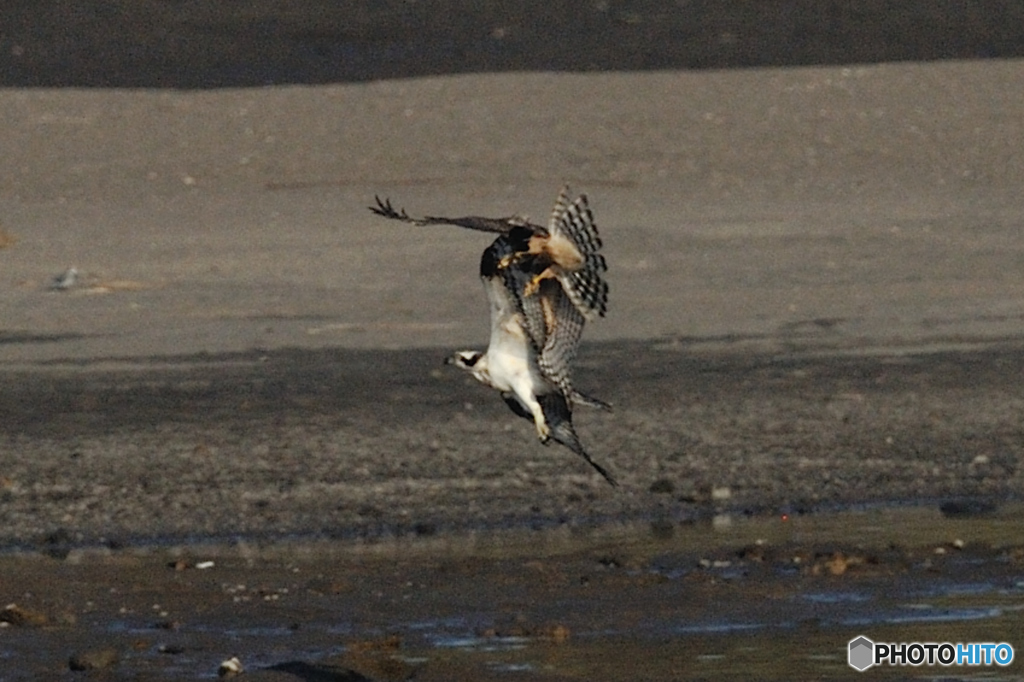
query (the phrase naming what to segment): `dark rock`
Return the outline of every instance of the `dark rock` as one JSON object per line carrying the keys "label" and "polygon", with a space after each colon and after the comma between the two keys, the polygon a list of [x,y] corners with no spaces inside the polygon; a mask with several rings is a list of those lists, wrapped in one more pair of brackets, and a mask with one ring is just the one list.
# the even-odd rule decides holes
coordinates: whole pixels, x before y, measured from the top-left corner
{"label": "dark rock", "polygon": [[965,500],[949,500],[941,503],[939,508],[941,513],[946,517],[953,518],[975,517],[992,515],[997,511],[998,507],[996,503],[988,500],[967,499]]}
{"label": "dark rock", "polygon": [[184,653],[185,649],[183,646],[174,644],[163,644],[158,647],[158,652],[162,654],[172,655],[176,655]]}
{"label": "dark rock", "polygon": [[0,610],[0,622],[4,622],[14,626],[39,626],[47,624],[49,619],[45,614],[29,610],[21,607],[16,604],[12,603]]}
{"label": "dark rock", "polygon": [[650,485],[649,490],[651,493],[660,494],[670,494],[674,492],[675,488],[674,484],[670,479],[664,478],[659,478]]}
{"label": "dark rock", "polygon": [[104,648],[78,652],[72,655],[69,660],[69,668],[73,671],[85,671],[103,669],[116,665],[119,661],[119,654],[117,650],[112,648]]}

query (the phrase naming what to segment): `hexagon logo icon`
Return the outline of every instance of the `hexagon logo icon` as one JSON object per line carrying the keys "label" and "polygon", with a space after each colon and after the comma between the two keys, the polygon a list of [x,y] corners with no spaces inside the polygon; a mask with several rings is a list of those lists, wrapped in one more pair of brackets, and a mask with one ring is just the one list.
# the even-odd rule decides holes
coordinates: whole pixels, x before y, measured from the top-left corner
{"label": "hexagon logo icon", "polygon": [[848,643],[848,664],[855,669],[862,672],[868,669],[874,664],[873,657],[874,642],[863,636],[859,636]]}

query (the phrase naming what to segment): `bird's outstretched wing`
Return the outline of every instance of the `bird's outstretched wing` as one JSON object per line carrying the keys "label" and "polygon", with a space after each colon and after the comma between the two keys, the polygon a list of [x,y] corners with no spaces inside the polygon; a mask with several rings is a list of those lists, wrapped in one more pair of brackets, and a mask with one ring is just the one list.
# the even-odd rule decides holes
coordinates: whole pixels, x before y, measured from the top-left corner
{"label": "bird's outstretched wing", "polygon": [[503,234],[507,234],[515,228],[529,227],[531,231],[538,230],[545,232],[543,227],[531,224],[527,221],[517,216],[511,216],[503,218],[490,218],[475,216],[458,217],[454,218],[431,216],[425,216],[421,218],[415,218],[408,215],[404,208],[395,210],[388,198],[382,199],[375,195],[376,205],[368,207],[370,211],[377,215],[387,218],[421,226],[434,225],[452,225],[483,232]]}
{"label": "bird's outstretched wing", "polygon": [[[491,272],[502,277],[505,288],[522,315],[524,328],[531,342],[540,372],[567,399],[569,406],[581,404],[610,410],[609,404],[579,392],[573,385],[572,370],[585,324],[585,319],[556,279],[547,279],[540,282],[538,291],[530,296],[523,293],[532,280],[532,274],[520,266],[525,260]],[[491,259],[498,260],[513,251],[505,238],[500,238],[490,247]]]}
{"label": "bird's outstretched wing", "polygon": [[569,189],[566,185],[557,198],[547,229],[553,239],[559,236],[565,236],[574,244],[583,260],[583,266],[574,270],[562,270],[556,275],[562,287],[576,308],[588,319],[607,314],[608,286],[602,275],[607,269],[607,264],[600,250],[603,245],[593,218],[586,195],[581,195],[573,201],[569,202]]}
{"label": "bird's outstretched wing", "polygon": [[537,296],[524,298],[524,317],[536,316],[531,299],[535,298],[539,309],[540,319],[527,324],[531,327],[543,325],[543,340],[539,343],[538,366],[545,377],[559,388],[570,404],[582,404],[603,409],[612,409],[609,404],[580,392],[573,386],[572,371],[586,320],[561,286],[555,281],[548,280],[543,282]]}

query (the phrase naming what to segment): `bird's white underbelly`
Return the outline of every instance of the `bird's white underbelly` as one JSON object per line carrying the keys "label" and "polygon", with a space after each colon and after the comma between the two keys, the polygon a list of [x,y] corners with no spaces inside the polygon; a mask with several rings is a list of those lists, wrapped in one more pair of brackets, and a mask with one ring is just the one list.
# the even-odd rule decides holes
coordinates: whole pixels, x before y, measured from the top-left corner
{"label": "bird's white underbelly", "polygon": [[530,366],[526,359],[512,354],[490,352],[489,357],[489,373],[492,385],[497,389],[503,391],[512,391],[518,393],[522,391],[532,391],[533,379]]}
{"label": "bird's white underbelly", "polygon": [[527,336],[517,316],[509,316],[502,321],[500,332],[492,336],[491,344],[488,350],[488,369],[492,386],[498,390],[514,393],[527,403],[532,402],[534,395],[543,387],[536,384],[540,381],[537,369],[534,365],[533,353]]}
{"label": "bird's white underbelly", "polygon": [[497,388],[504,390],[510,390],[513,384],[525,381],[532,381],[531,362],[530,355],[527,351],[525,338],[516,338],[517,334],[513,333],[509,336],[505,337],[506,341],[494,344],[488,349],[489,364],[491,373]]}

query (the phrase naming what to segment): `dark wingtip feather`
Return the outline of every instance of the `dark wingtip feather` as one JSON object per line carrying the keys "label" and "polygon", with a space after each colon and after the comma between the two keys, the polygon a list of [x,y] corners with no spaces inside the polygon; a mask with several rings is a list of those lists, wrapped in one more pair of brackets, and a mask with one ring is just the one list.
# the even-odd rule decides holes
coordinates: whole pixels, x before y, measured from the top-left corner
{"label": "dark wingtip feather", "polygon": [[417,222],[406,213],[404,208],[396,210],[391,203],[389,198],[381,199],[380,195],[375,195],[376,206],[369,206],[368,209],[373,213],[382,217],[407,222]]}

